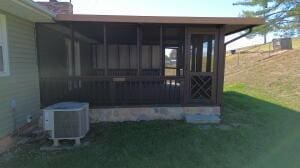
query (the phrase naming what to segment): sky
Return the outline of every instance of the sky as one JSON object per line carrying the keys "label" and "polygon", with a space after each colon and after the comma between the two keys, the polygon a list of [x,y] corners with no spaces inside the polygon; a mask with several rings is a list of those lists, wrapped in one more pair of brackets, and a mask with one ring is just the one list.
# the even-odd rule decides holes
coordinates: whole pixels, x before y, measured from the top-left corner
{"label": "sky", "polygon": [[74,12],[83,14],[86,13],[91,14],[95,14],[126,15],[139,15],[176,16],[237,16],[241,12],[240,8],[236,6],[232,6],[232,3],[236,0],[72,0],[74,7]]}
{"label": "sky", "polygon": [[[82,14],[117,15],[132,15],[155,16],[188,16],[211,17],[236,17],[240,15],[245,8],[241,6],[233,6],[232,4],[239,0],[72,0],[73,5],[75,14]],[[227,46],[227,49],[233,49],[251,45],[263,43],[263,37],[256,37],[252,39],[243,38]],[[229,39],[237,36],[240,34],[236,34],[226,38]],[[271,40],[272,36],[271,34],[267,39]],[[69,1],[67,0],[58,0],[61,1]],[[46,0],[38,0],[41,1],[48,1]]]}

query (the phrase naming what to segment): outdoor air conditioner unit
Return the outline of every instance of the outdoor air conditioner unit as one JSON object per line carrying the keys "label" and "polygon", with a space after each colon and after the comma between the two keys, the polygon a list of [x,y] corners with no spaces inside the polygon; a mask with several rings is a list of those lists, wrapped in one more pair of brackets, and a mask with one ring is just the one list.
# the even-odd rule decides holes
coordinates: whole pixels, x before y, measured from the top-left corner
{"label": "outdoor air conditioner unit", "polygon": [[43,120],[44,130],[49,131],[50,137],[54,142],[54,146],[59,146],[59,140],[64,139],[71,139],[75,140],[76,145],[80,145],[80,139],[86,135],[89,130],[89,119],[88,115],[89,107],[89,103],[66,102],[62,102],[64,103],[59,103],[52,105],[48,107],[43,110]]}

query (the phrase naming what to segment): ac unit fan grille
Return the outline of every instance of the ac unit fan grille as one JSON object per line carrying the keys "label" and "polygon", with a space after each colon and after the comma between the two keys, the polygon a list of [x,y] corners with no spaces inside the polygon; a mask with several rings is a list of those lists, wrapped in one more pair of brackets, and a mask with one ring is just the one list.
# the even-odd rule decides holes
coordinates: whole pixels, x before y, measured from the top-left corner
{"label": "ac unit fan grille", "polygon": [[81,132],[80,127],[80,115],[81,111],[55,111],[54,114],[54,137],[57,138],[66,138],[79,137]]}

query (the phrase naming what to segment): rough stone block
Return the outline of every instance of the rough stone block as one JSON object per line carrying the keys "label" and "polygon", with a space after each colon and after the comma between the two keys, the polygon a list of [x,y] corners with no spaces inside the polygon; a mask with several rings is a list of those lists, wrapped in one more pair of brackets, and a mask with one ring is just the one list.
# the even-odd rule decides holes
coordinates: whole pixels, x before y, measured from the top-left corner
{"label": "rough stone block", "polygon": [[209,115],[197,114],[193,115],[189,114],[187,115],[185,115],[185,121],[189,123],[203,124],[214,123],[219,123],[220,121],[220,117],[216,115]]}
{"label": "rough stone block", "polygon": [[138,121],[161,120],[177,120],[184,119],[184,116],[188,114],[192,114],[194,115],[198,114],[209,115],[215,115],[219,116],[220,114],[220,108],[218,107],[137,107],[135,108],[108,108],[90,109],[90,119],[91,123],[104,122],[113,122],[134,121]]}

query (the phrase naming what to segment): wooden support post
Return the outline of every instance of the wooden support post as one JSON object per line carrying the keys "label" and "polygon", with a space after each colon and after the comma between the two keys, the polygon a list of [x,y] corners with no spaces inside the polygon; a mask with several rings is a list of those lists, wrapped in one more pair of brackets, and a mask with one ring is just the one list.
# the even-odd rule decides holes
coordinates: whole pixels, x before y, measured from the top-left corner
{"label": "wooden support post", "polygon": [[163,25],[160,25],[160,52],[161,60],[160,65],[161,69],[160,76],[164,76],[165,70],[164,71],[165,61],[165,55],[164,51],[163,38]]}
{"label": "wooden support post", "polygon": [[183,103],[187,103],[189,99],[190,95],[189,91],[190,83],[190,51],[190,36],[188,32],[188,28],[186,26],[185,28],[185,39],[184,62],[184,84],[182,89],[183,89],[184,98]]}
{"label": "wooden support post", "polygon": [[[195,62],[196,60],[195,65],[196,65],[195,70],[197,72],[202,72],[202,63],[203,59],[202,61],[203,57],[203,36],[201,39],[197,39],[197,41],[195,42],[197,46],[196,45],[197,49],[196,55]],[[193,55],[194,57],[194,54]]]}
{"label": "wooden support post", "polygon": [[84,72],[85,73],[81,75],[86,75],[87,73],[91,73],[93,70],[93,61],[94,57],[93,52],[94,52],[94,48],[92,43],[90,43],[89,46],[90,53],[89,58],[90,60],[89,61],[90,65],[87,69],[85,66],[84,70],[85,68]]}
{"label": "wooden support post", "polygon": [[131,69],[131,47],[129,43],[128,48],[128,62],[129,60],[128,65],[128,69]]}
{"label": "wooden support post", "polygon": [[96,69],[99,68],[98,61],[98,45],[96,44],[94,48],[94,53],[95,51],[94,55],[95,53],[95,62],[96,60],[95,67]]}
{"label": "wooden support post", "polygon": [[225,30],[224,26],[220,26],[218,30],[218,38],[217,36],[218,42],[218,46],[217,63],[217,72],[216,79],[217,77],[216,83],[217,81],[216,88],[216,104],[220,106],[222,106],[223,87],[224,82],[224,78],[225,60],[225,47],[226,47],[224,42],[225,34]]}
{"label": "wooden support post", "polygon": [[150,62],[151,67],[150,65],[151,69],[153,69],[153,47],[151,44],[149,50],[151,51],[149,51],[151,59]]}
{"label": "wooden support post", "polygon": [[141,65],[142,61],[141,48],[141,43],[142,39],[141,34],[141,27],[139,24],[137,27],[137,64],[138,68],[137,75],[140,76],[141,74],[141,70],[142,66]]}
{"label": "wooden support post", "polygon": [[71,24],[71,49],[72,63],[73,64],[72,69],[72,76],[76,75],[75,74],[75,44],[74,37],[75,39],[74,34],[74,30],[73,21]]}
{"label": "wooden support post", "polygon": [[180,41],[178,47],[179,45],[179,47],[177,51],[176,60],[176,76],[180,76],[180,71],[182,63],[182,59],[181,61],[182,55],[182,48],[181,47],[182,45]]}
{"label": "wooden support post", "polygon": [[107,33],[106,26],[104,23],[103,28],[103,41],[104,57],[104,75],[107,76],[108,74],[108,59],[107,44]]}
{"label": "wooden support post", "polygon": [[212,41],[213,39],[209,37],[208,39],[207,54],[206,70],[206,72],[211,72],[212,58],[212,48],[213,50],[212,45]]}
{"label": "wooden support post", "polygon": [[121,69],[121,63],[120,50],[120,46],[121,45],[117,44],[117,49],[118,63],[118,68]]}
{"label": "wooden support post", "polygon": [[194,44],[197,44],[197,41],[191,38],[191,36],[189,33],[189,37],[188,42],[191,46],[193,44],[192,50],[190,54],[189,52],[189,56],[191,59],[191,64],[190,71],[192,72],[196,72],[197,63],[196,58],[196,49],[198,46]]}

